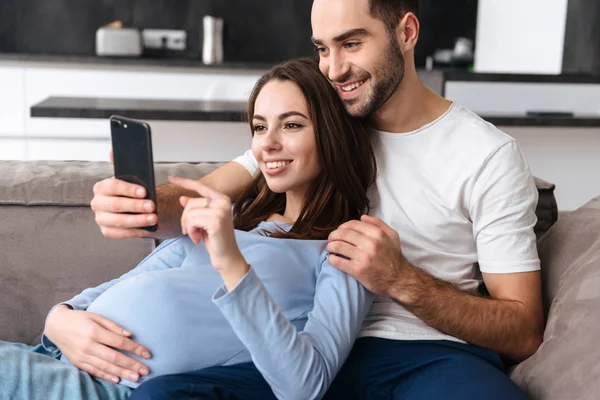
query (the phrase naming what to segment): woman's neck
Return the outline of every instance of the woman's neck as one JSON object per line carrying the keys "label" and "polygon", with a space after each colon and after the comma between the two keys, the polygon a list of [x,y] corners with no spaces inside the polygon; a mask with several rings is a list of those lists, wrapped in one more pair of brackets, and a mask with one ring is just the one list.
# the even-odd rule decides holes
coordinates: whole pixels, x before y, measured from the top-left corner
{"label": "woman's neck", "polygon": [[277,213],[272,215],[268,218],[268,221],[284,222],[285,223],[294,224],[299,217],[302,207],[304,196],[304,194],[300,195],[296,193],[292,192],[286,192],[286,206],[282,215]]}

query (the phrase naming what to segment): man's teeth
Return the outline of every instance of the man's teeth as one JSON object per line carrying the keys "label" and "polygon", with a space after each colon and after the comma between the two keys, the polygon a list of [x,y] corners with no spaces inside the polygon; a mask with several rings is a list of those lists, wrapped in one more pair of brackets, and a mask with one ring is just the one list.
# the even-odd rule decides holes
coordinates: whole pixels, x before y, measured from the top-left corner
{"label": "man's teeth", "polygon": [[364,81],[357,82],[353,84],[347,86],[343,86],[342,89],[345,91],[350,91],[355,89],[359,87],[364,83],[366,82],[366,80],[362,80]]}
{"label": "man's teeth", "polygon": [[267,168],[280,168],[285,166],[289,164],[291,162],[289,161],[278,161],[276,162],[267,162],[266,164]]}

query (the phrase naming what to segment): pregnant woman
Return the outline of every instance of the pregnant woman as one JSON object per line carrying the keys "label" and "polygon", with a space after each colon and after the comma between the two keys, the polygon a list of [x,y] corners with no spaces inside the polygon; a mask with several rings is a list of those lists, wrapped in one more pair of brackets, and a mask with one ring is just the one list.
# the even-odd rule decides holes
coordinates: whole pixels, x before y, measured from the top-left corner
{"label": "pregnant woman", "polygon": [[[367,190],[375,178],[375,162],[367,124],[349,119],[339,98],[312,58],[285,62],[265,74],[256,84],[249,101],[249,120],[253,132],[252,149],[261,171],[232,208],[230,198],[196,181],[170,177],[171,182],[200,196],[179,199],[184,209],[181,221],[183,236],[164,242],[132,271],[112,281],[87,290],[50,310],[41,344],[36,347],[0,342],[0,399],[126,399],[138,385],[166,375],[206,369],[245,383],[249,378],[260,391],[257,398],[321,399],[347,356],[374,296],[351,277],[330,266],[326,249],[328,235],[341,224],[368,212]],[[123,355],[136,359],[136,365],[125,380],[117,372],[97,378],[100,360],[112,359],[117,366]]]}

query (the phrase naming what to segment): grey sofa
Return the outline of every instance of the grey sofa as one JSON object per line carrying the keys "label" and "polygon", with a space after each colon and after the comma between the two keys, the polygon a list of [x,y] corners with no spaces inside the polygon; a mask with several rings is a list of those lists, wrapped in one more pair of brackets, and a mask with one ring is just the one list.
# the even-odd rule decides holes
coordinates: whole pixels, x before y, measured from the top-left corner
{"label": "grey sofa", "polygon": [[[113,174],[110,163],[92,162],[0,162],[0,340],[35,344],[39,342],[46,314],[52,305],[69,298],[83,289],[109,280],[131,269],[155,247],[154,241],[147,239],[114,240],[104,238],[95,223],[89,204],[94,183]],[[580,209],[563,216],[557,221],[556,202],[553,195],[554,186],[541,180],[535,180],[541,196],[537,212],[539,219],[536,229],[543,269],[544,303],[548,321],[543,344],[535,355],[510,370],[510,377],[534,399],[600,399],[600,348],[594,343],[600,336],[600,198],[594,199]],[[158,164],[156,170],[157,183],[165,182],[168,174],[198,178],[215,169],[220,164]]]}

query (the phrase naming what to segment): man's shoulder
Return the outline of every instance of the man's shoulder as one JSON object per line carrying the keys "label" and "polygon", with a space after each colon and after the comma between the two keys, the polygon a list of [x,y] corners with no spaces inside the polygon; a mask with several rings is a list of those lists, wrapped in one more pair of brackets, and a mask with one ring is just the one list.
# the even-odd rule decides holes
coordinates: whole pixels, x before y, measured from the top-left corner
{"label": "man's shoulder", "polygon": [[475,150],[479,153],[486,152],[493,152],[510,142],[514,142],[515,139],[492,124],[486,121],[472,111],[461,105],[454,104],[448,116],[448,120],[444,130],[449,141],[453,141],[466,150]]}
{"label": "man's shoulder", "polygon": [[[420,142],[423,151],[420,158],[422,167],[427,173],[431,180],[455,187],[467,187],[466,182],[472,181],[492,158],[504,165],[510,165],[515,158],[519,156],[519,150],[515,139],[481,118],[466,108],[454,103],[451,109],[439,120],[426,128],[428,132],[423,136]],[[503,148],[507,151],[499,151]]]}

